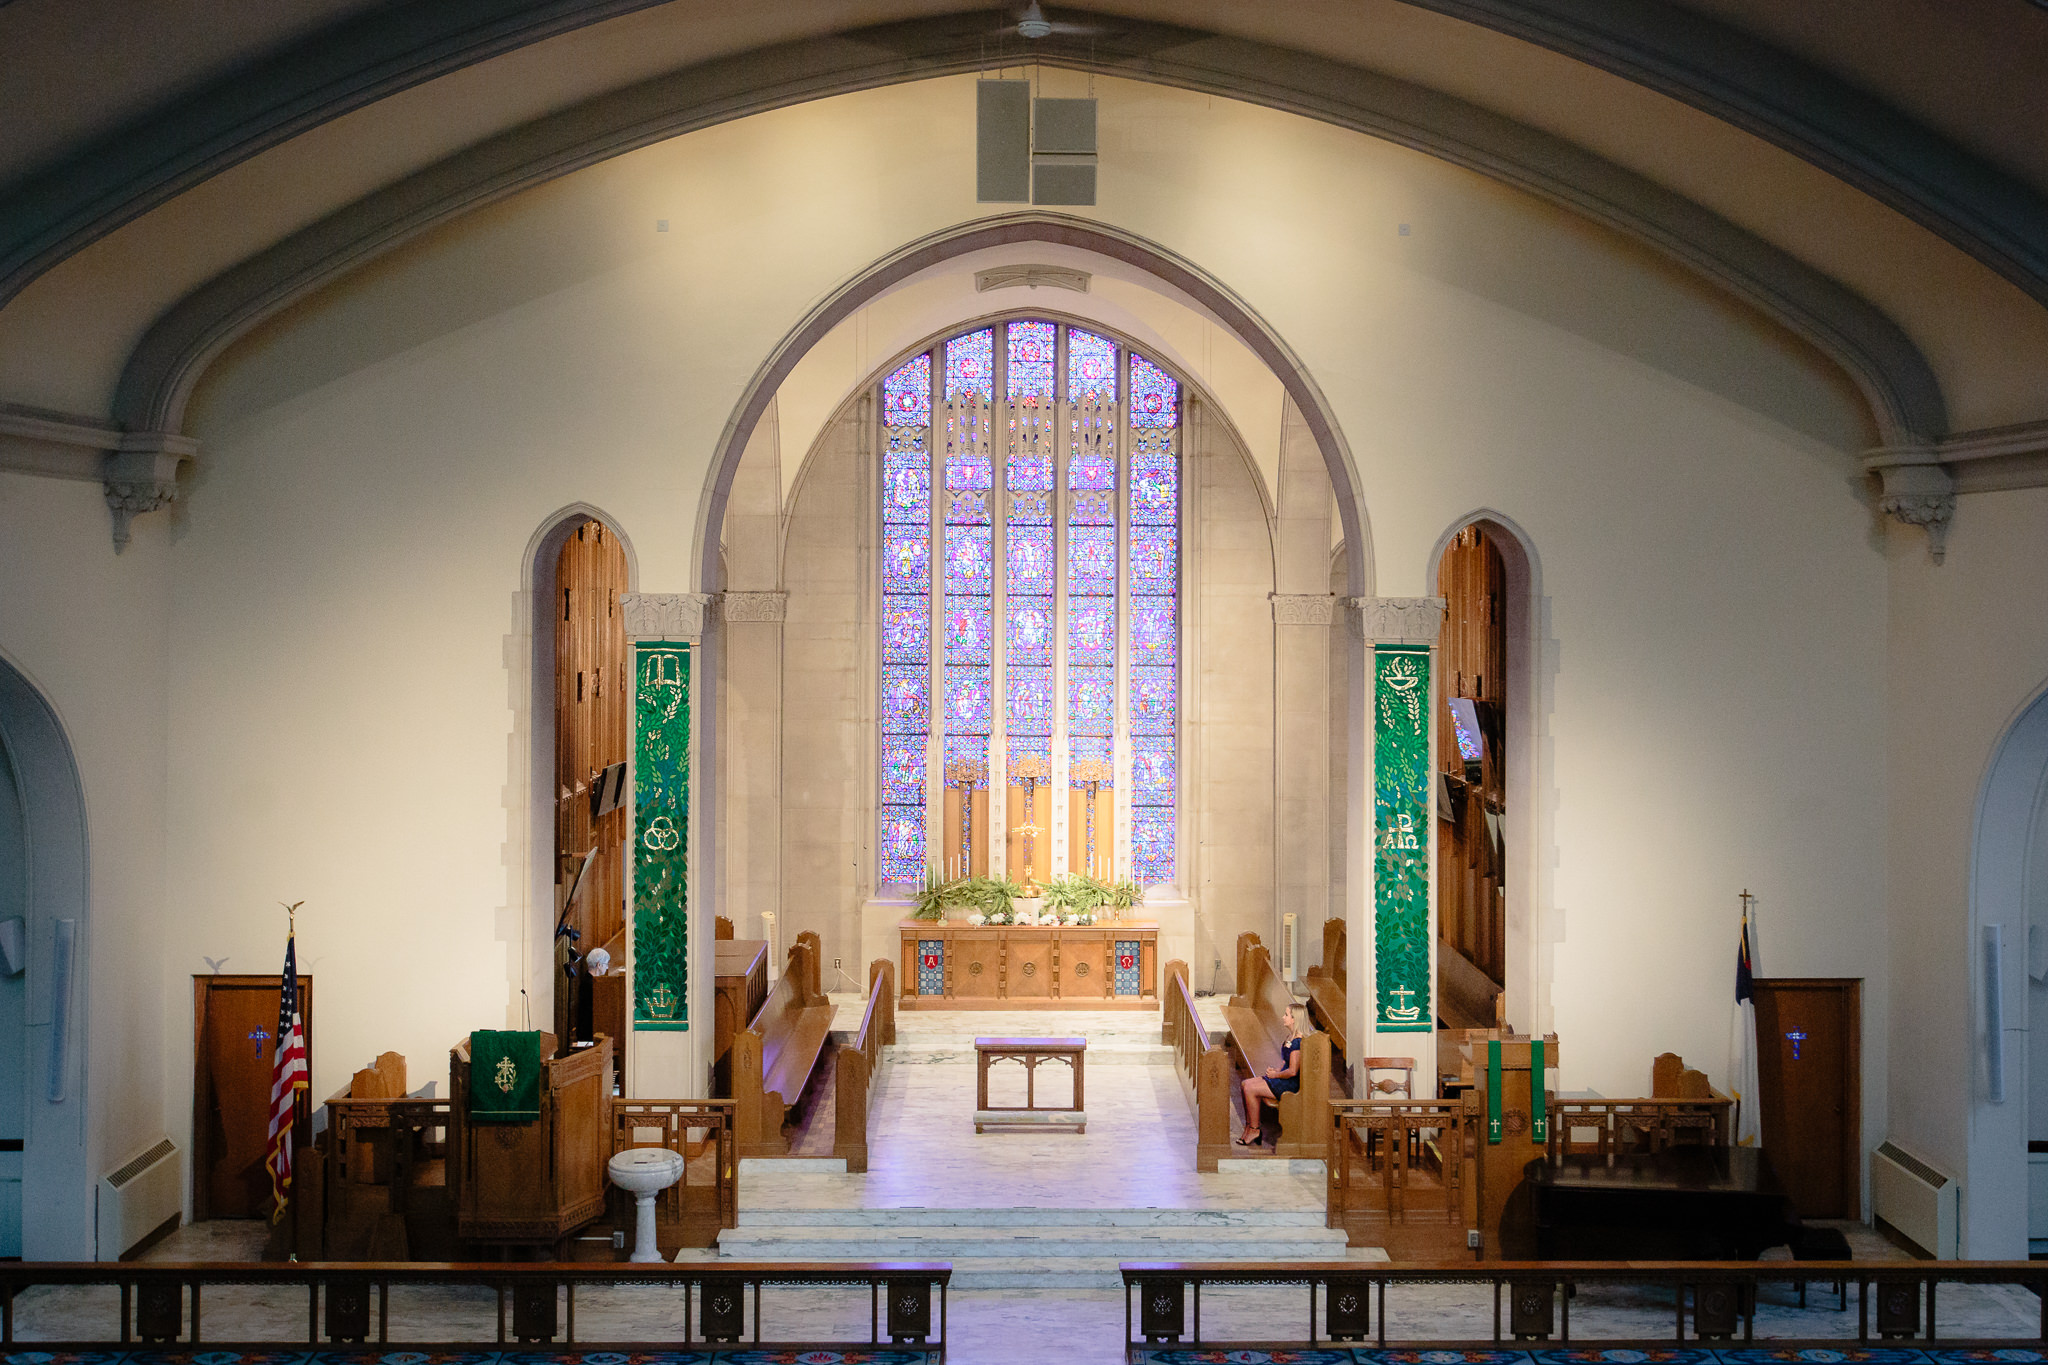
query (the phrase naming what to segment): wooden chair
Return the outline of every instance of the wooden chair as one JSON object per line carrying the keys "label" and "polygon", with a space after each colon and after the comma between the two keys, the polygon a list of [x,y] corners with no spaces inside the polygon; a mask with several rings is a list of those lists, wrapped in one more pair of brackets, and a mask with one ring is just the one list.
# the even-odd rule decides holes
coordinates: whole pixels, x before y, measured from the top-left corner
{"label": "wooden chair", "polygon": [[[1361,1064],[1367,1100],[1386,1099],[1413,1099],[1413,1074],[1418,1062],[1413,1057],[1384,1056],[1363,1058]],[[1377,1132],[1368,1132],[1367,1153],[1368,1169],[1376,1158]],[[1412,1165],[1417,1154],[1410,1152],[1409,1158]]]}
{"label": "wooden chair", "polygon": [[735,938],[734,922],[723,914],[715,917],[714,937],[718,940],[731,940]]}
{"label": "wooden chair", "polygon": [[789,1143],[783,1131],[817,1072],[829,1036],[834,1009],[820,988],[819,936],[807,930],[790,950],[786,969],[749,1026],[733,1037],[731,1071],[738,1149],[742,1157],[787,1154]]}
{"label": "wooden chair", "polygon": [[[1412,1079],[1417,1063],[1413,1057],[1369,1057],[1362,1060],[1368,1099],[1387,1097],[1414,1098]],[[1398,1078],[1392,1075],[1378,1079],[1373,1078],[1376,1072],[1398,1073]]]}

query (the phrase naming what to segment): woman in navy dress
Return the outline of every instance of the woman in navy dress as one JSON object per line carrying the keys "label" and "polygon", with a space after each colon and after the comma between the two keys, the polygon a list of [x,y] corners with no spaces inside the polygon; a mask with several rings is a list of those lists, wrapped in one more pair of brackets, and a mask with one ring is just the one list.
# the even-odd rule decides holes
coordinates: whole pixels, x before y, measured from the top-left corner
{"label": "woman in navy dress", "polygon": [[1283,1010],[1282,1023],[1289,1037],[1282,1049],[1282,1067],[1266,1069],[1264,1078],[1247,1078],[1242,1085],[1247,1128],[1238,1145],[1254,1146],[1262,1143],[1261,1103],[1272,1103],[1277,1123],[1279,1096],[1299,1090],[1300,1051],[1303,1042],[1293,1006]]}

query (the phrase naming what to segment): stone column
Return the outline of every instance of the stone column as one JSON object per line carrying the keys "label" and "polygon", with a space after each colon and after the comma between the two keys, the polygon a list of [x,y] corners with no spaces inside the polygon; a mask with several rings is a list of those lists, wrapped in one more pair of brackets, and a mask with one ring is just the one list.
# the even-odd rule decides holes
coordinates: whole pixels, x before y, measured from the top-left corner
{"label": "stone column", "polygon": [[[690,646],[689,700],[690,708],[689,758],[690,796],[686,836],[687,872],[685,890],[688,929],[687,1030],[644,1030],[634,1026],[639,1012],[634,981],[629,981],[629,1024],[621,1058],[627,1096],[682,1097],[708,1094],[715,963],[712,884],[706,873],[714,858],[716,782],[702,780],[711,770],[711,703],[715,693],[704,648],[713,597],[699,593],[668,594],[632,593],[620,597],[628,645],[634,652],[636,688],[640,677],[638,645],[667,640]],[[643,842],[636,794],[634,837],[627,872],[627,961],[637,974],[635,875]],[[633,753],[637,764],[639,749],[639,709],[637,704]]]}
{"label": "stone column", "polygon": [[[782,485],[778,409],[772,402],[760,417],[735,471],[722,530],[726,590],[720,603],[722,798],[715,808],[721,820],[716,897],[739,937],[765,938],[761,914],[781,912],[782,812],[783,625],[787,603],[782,581]],[[830,933],[824,920],[799,925],[781,918],[785,945],[804,927]],[[779,976],[782,963],[771,962],[770,976]]]}
{"label": "stone column", "polygon": [[1436,1071],[1435,745],[1439,704],[1435,676],[1444,598],[1350,598],[1365,647],[1365,763],[1368,792],[1364,878],[1365,932],[1349,932],[1349,1037],[1360,1040],[1356,1055],[1415,1057],[1417,1097],[1434,1094]]}
{"label": "stone column", "polygon": [[1334,492],[1315,436],[1291,400],[1284,407],[1278,483],[1275,496],[1275,591],[1270,595],[1274,626],[1275,739],[1274,744],[1274,904],[1271,928],[1261,933],[1279,967],[1284,915],[1296,914],[1301,947],[1312,960],[1319,951],[1321,928],[1329,904],[1329,648],[1335,601],[1328,589]]}

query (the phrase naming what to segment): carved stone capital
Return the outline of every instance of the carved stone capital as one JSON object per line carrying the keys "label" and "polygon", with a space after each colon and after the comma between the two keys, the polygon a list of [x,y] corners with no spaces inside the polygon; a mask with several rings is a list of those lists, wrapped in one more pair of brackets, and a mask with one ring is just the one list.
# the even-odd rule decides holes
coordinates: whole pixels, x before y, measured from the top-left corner
{"label": "carved stone capital", "polygon": [[1955,511],[1955,479],[1932,447],[1915,445],[1882,448],[1865,453],[1863,468],[1881,479],[1880,511],[1905,525],[1922,527],[1928,534],[1930,558],[1938,566],[1945,558],[1945,537]]}
{"label": "carved stone capital", "polygon": [[163,432],[123,434],[117,448],[106,456],[102,469],[104,495],[113,517],[113,542],[118,555],[130,542],[133,517],[165,507],[178,498],[177,473],[183,462],[195,455],[199,444],[191,438]]}
{"label": "carved stone capital", "polygon": [[1335,596],[1330,594],[1289,594],[1271,593],[1268,598],[1272,605],[1273,619],[1276,624],[1291,625],[1328,626],[1333,622],[1336,602]]}
{"label": "carved stone capital", "polygon": [[696,593],[659,594],[653,593],[623,593],[620,599],[626,633],[629,639],[678,639],[695,641],[702,639],[707,614],[713,599],[710,594]]}
{"label": "carved stone capital", "polygon": [[1348,599],[1348,604],[1355,609],[1362,638],[1369,642],[1432,645],[1437,643],[1446,607],[1443,597],[1402,598],[1358,597]]}
{"label": "carved stone capital", "polygon": [[728,591],[722,595],[719,610],[727,623],[782,623],[786,617],[787,596],[786,592],[738,592]]}

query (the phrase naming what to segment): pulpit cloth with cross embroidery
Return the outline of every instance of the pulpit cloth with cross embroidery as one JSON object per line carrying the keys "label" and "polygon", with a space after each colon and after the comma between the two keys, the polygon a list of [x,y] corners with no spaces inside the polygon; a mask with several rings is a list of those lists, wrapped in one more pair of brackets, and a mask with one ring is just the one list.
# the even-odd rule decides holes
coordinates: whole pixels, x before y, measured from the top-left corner
{"label": "pulpit cloth with cross embroidery", "polygon": [[530,1123],[540,1117],[541,1035],[538,1031],[475,1030],[470,1036],[470,1121],[478,1123]]}

